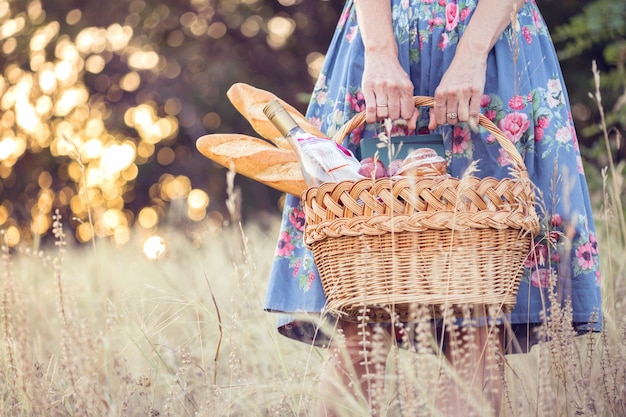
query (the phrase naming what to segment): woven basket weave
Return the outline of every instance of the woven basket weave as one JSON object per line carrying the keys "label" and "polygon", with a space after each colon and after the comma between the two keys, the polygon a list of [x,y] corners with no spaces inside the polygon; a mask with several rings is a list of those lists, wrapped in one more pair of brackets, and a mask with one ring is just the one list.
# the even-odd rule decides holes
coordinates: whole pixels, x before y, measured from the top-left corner
{"label": "woven basket weave", "polygon": [[[503,311],[510,311],[514,306],[524,264],[539,226],[535,210],[535,191],[519,153],[507,137],[488,119],[481,115],[480,125],[489,131],[508,154],[513,165],[511,178],[500,179],[466,176],[460,179],[449,177],[433,177],[416,180],[408,178],[367,179],[324,184],[307,189],[302,196],[306,219],[304,235],[305,244],[312,250],[327,300],[328,312],[345,320],[379,322],[393,319],[408,320],[416,303],[432,306],[436,316],[449,307],[458,311],[462,305],[496,305]],[[360,112],[332,138],[340,143],[346,135],[364,122],[366,114]],[[415,106],[432,106],[434,102],[431,97],[415,97]]]}

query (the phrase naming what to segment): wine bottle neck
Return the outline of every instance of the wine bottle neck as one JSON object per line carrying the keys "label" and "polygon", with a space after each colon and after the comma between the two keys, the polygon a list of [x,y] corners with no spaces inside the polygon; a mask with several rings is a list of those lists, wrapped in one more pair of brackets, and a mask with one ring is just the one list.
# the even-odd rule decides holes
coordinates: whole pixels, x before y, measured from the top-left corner
{"label": "wine bottle neck", "polygon": [[295,128],[298,128],[299,126],[295,120],[291,116],[283,106],[278,102],[278,101],[274,100],[265,106],[263,110],[267,117],[274,125],[284,137],[287,137],[289,133]]}

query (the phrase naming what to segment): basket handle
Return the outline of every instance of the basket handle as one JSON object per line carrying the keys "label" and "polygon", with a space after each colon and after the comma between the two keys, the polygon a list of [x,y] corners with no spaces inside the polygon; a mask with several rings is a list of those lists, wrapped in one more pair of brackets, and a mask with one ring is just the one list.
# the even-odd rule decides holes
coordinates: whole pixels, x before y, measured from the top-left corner
{"label": "basket handle", "polygon": [[[527,175],[526,167],[520,154],[515,146],[501,130],[490,120],[482,114],[479,115],[479,125],[494,135],[501,147],[508,153],[516,168]],[[366,119],[364,110],[352,117],[332,138],[336,143],[341,143],[347,135],[349,133],[364,123]],[[426,106],[430,107],[434,106],[434,98],[425,96],[414,96],[415,107]]]}

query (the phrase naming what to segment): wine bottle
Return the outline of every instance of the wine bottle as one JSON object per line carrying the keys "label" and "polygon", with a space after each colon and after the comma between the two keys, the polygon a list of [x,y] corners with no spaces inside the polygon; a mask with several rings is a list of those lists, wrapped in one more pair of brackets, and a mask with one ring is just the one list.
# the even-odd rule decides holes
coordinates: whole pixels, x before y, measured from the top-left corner
{"label": "wine bottle", "polygon": [[293,118],[278,100],[272,100],[264,107],[263,112],[289,143],[295,152],[300,163],[304,179],[308,186],[317,186],[325,182],[338,182],[347,180],[354,181],[365,178],[358,173],[361,164],[351,152],[328,138],[321,138],[306,132]]}

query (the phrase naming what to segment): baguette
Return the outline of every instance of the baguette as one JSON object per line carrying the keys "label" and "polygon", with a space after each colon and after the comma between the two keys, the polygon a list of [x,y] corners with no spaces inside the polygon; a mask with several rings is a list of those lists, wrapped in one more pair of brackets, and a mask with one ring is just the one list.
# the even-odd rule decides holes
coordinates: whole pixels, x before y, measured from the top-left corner
{"label": "baguette", "polygon": [[241,134],[211,134],[200,137],[196,142],[197,149],[206,157],[227,168],[232,168],[238,173],[280,191],[300,196],[307,188],[296,155],[292,150],[280,149],[264,140]]}
{"label": "baguette", "polygon": [[315,136],[322,137],[326,136],[315,127],[296,109],[292,106],[268,91],[256,88],[244,83],[236,83],[230,87],[227,92],[227,96],[236,109],[244,116],[259,135],[275,144],[278,147],[284,149],[291,149],[289,144],[269,120],[263,112],[265,105],[274,99],[278,99],[285,108],[299,125],[307,132]]}

